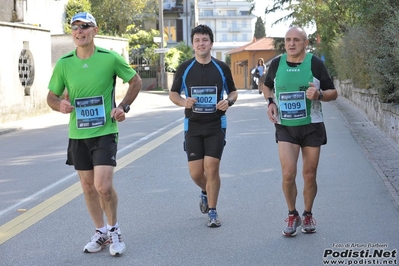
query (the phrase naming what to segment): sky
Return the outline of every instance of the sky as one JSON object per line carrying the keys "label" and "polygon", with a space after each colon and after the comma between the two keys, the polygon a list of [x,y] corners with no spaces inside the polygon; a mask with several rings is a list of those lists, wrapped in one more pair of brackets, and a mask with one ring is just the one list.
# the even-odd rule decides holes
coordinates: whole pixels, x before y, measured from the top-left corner
{"label": "sky", "polygon": [[[276,11],[278,12],[268,14],[266,20],[266,26],[265,24],[267,38],[268,37],[284,37],[285,33],[288,29],[291,22],[292,21],[282,22],[272,26],[273,22],[283,17],[290,12],[284,11]],[[257,17],[260,16],[263,20],[265,17],[265,11],[266,7],[270,6],[271,7],[275,1],[271,0],[255,0],[255,11],[253,12]],[[309,28],[305,28],[305,30],[308,34],[314,32],[314,30]]]}

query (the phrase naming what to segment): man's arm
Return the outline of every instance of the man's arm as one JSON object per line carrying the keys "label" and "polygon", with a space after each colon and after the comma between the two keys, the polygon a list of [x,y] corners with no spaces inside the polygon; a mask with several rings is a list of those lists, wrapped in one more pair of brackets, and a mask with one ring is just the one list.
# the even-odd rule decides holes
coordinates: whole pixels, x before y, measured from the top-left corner
{"label": "man's arm", "polygon": [[223,100],[219,101],[216,107],[218,110],[225,111],[231,106],[232,106],[237,99],[238,95],[238,92],[236,91],[231,91],[227,96],[227,98]]}
{"label": "man's arm", "polygon": [[116,121],[120,122],[124,120],[125,120],[125,108],[126,106],[130,106],[136,98],[140,91],[142,87],[142,80],[138,73],[136,73],[133,78],[129,80],[129,87],[127,91],[125,96],[118,106],[118,107],[111,110],[111,117],[115,119]]}
{"label": "man's arm", "polygon": [[192,108],[192,107],[196,101],[196,99],[194,98],[189,97],[185,98],[181,97],[181,96],[178,92],[172,91],[170,91],[169,95],[169,99],[176,105],[182,107],[189,108],[187,109]]}
{"label": "man's arm", "polygon": [[266,99],[268,105],[267,106],[267,113],[268,117],[271,122],[276,123],[278,122],[277,118],[278,114],[276,102],[275,104],[274,99],[274,94],[272,89],[265,85],[263,89],[264,98]]}
{"label": "man's arm", "polygon": [[227,96],[227,100],[229,100],[235,102],[237,100],[238,96],[238,92],[236,91],[231,91]]}
{"label": "man's arm", "polygon": [[133,78],[129,80],[129,87],[125,96],[118,106],[119,107],[123,110],[123,106],[127,105],[131,105],[136,98],[140,91],[142,87],[142,80],[138,73],[136,73]]}
{"label": "man's arm", "polygon": [[320,100],[323,101],[327,102],[329,101],[336,100],[338,96],[338,93],[336,89],[327,89],[329,90],[319,91],[319,96],[321,92],[323,96],[322,96]]}
{"label": "man's arm", "polygon": [[266,101],[270,100],[268,99],[270,98],[274,98],[274,95],[273,90],[268,87],[269,86],[264,85],[263,88],[263,94]]}
{"label": "man's arm", "polygon": [[311,100],[319,100],[325,102],[331,101],[336,99],[338,96],[337,90],[333,88],[332,89],[322,90],[318,90],[312,82],[311,84],[310,82],[309,87],[306,91],[306,97]]}
{"label": "man's arm", "polygon": [[47,97],[47,103],[52,110],[60,112],[65,114],[70,113],[74,110],[74,107],[70,104],[68,94],[65,94],[66,97],[63,99],[50,90],[49,91]]}

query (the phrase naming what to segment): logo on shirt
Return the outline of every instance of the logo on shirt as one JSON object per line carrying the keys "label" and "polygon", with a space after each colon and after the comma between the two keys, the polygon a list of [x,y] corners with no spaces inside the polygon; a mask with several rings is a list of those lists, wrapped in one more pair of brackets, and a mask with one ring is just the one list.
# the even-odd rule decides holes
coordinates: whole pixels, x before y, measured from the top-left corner
{"label": "logo on shirt", "polygon": [[86,63],[81,67],[84,68],[88,68],[89,67]]}
{"label": "logo on shirt", "polygon": [[288,67],[287,72],[300,72],[300,69],[296,68],[289,68]]}

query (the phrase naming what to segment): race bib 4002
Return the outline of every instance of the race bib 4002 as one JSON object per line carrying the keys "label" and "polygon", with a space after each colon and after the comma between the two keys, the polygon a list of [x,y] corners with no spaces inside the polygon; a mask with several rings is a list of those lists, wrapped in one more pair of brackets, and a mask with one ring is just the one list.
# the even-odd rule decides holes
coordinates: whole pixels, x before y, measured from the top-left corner
{"label": "race bib 4002", "polygon": [[200,113],[212,113],[216,112],[217,96],[217,87],[215,86],[197,86],[195,87],[191,87],[191,97],[195,98],[197,101],[193,106],[193,112]]}

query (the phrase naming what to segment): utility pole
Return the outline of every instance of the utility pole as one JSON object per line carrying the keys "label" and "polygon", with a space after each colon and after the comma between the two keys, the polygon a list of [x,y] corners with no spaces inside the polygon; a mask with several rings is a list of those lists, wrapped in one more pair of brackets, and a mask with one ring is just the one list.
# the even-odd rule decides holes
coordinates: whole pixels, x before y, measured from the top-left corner
{"label": "utility pole", "polygon": [[[164,46],[164,30],[163,11],[163,0],[159,0],[159,30],[161,39],[160,44],[160,48],[163,48]],[[160,78],[161,88],[164,90],[166,90],[165,85],[165,76],[164,57],[164,53],[160,53]]]}
{"label": "utility pole", "polygon": [[195,15],[194,23],[194,27],[198,26],[199,22],[198,5],[198,0],[194,0],[194,17]]}

